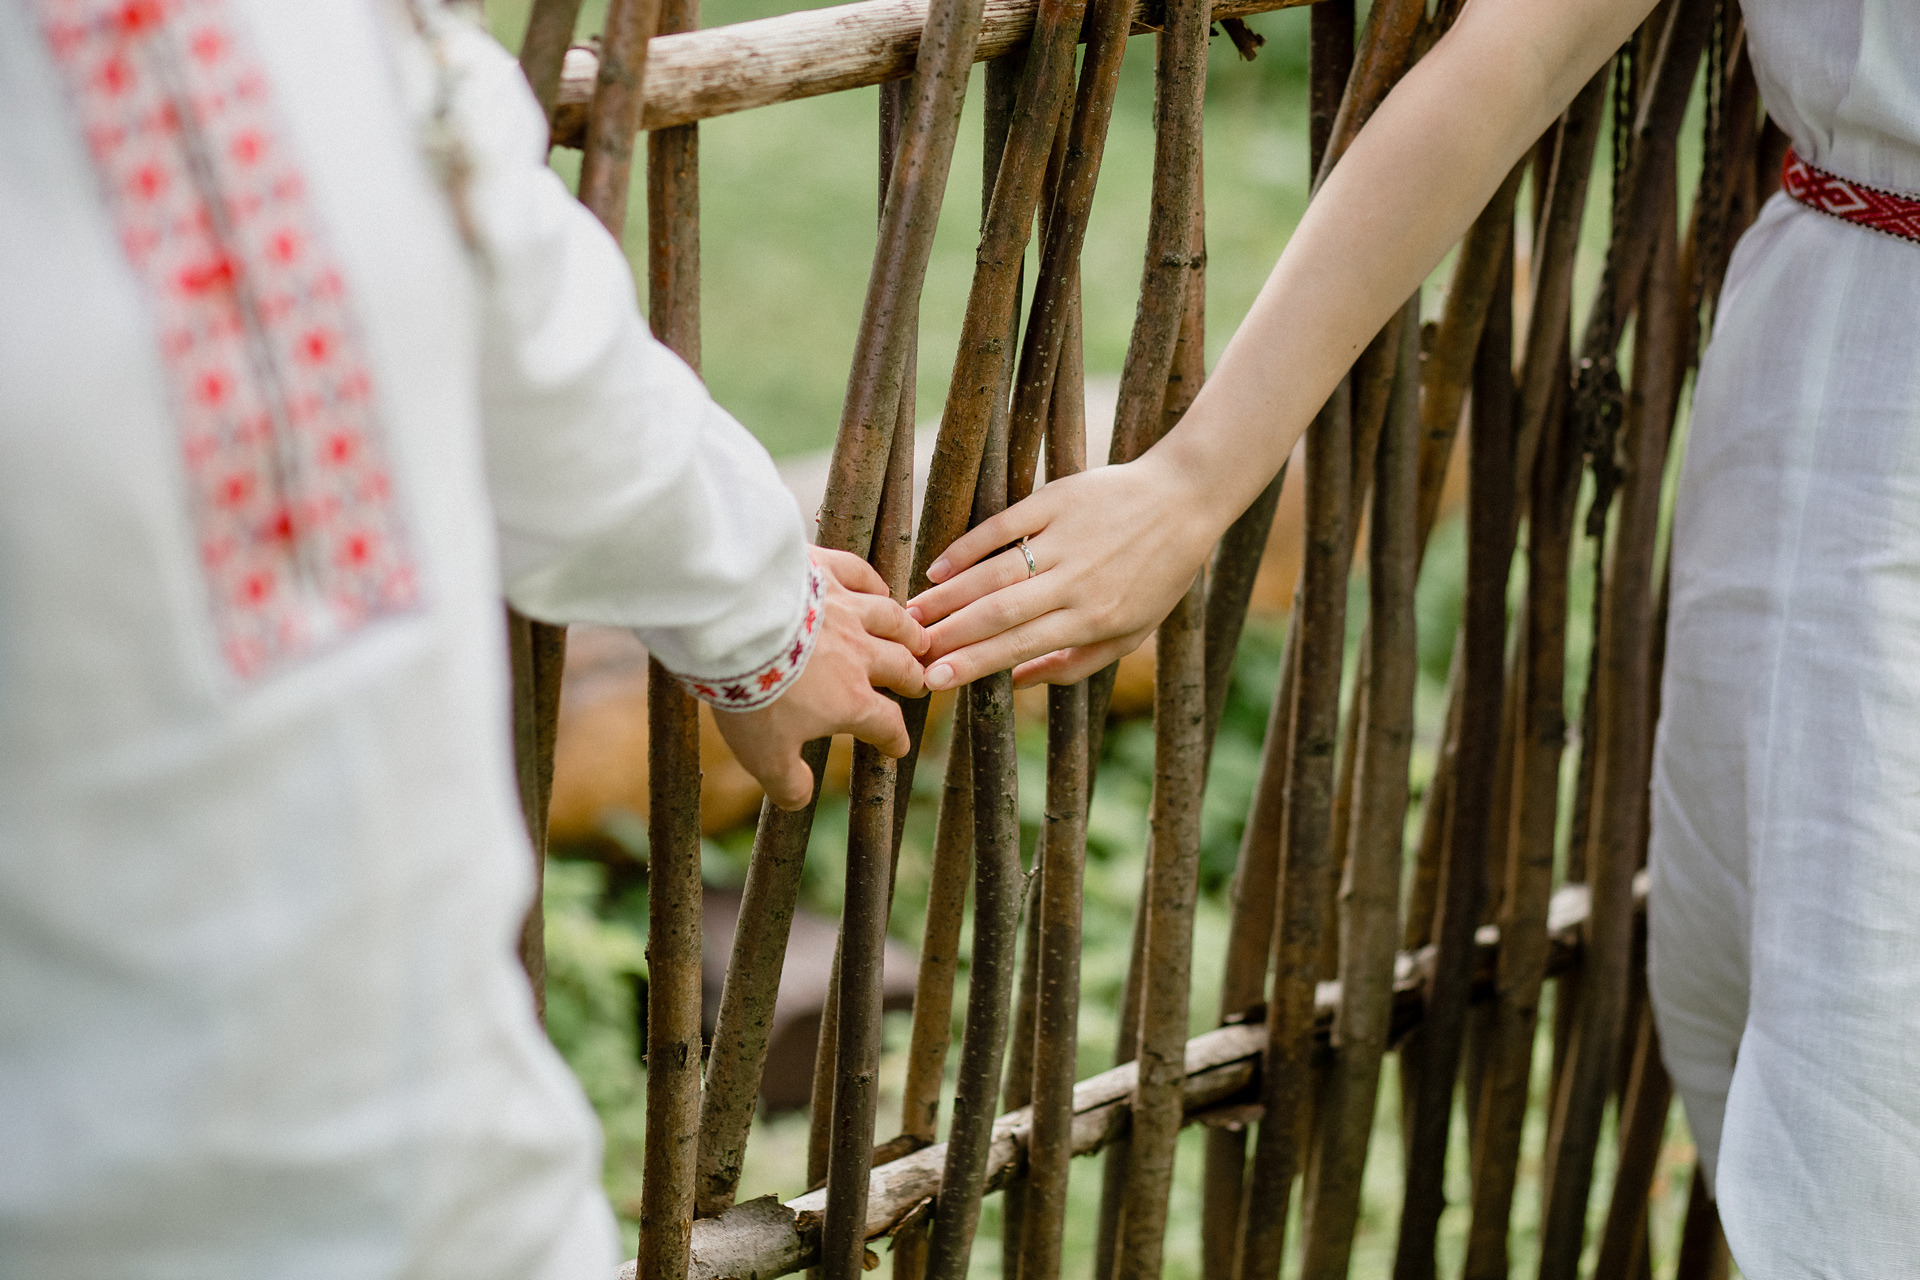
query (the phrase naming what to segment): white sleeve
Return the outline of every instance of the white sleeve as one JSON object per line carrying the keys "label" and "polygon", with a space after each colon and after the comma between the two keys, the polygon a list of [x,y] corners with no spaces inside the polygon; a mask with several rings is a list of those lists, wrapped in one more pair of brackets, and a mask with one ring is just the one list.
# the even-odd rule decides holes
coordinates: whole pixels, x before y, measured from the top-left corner
{"label": "white sleeve", "polygon": [[[810,650],[818,590],[799,511],[764,447],[713,401],[697,374],[652,336],[637,307],[631,271],[621,248],[546,165],[546,125],[516,63],[487,35],[454,19],[439,27],[437,57],[454,65],[452,122],[466,149],[465,210],[479,260],[483,338],[482,407],[489,483],[498,525],[507,597],[521,611],[544,620],[631,626],[663,663],[721,705],[758,705],[784,690]],[[729,680],[755,686],[729,697],[718,685]]]}

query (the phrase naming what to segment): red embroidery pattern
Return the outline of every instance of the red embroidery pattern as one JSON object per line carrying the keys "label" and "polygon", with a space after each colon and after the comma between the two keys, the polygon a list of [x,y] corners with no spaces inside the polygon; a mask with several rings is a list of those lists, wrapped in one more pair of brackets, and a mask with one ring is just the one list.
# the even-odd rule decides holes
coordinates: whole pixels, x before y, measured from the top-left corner
{"label": "red embroidery pattern", "polygon": [[1793,198],[1815,210],[1911,242],[1920,243],[1920,200],[1845,179],[1810,164],[1789,148],[1782,168],[1782,188]]}
{"label": "red embroidery pattern", "polygon": [[745,711],[768,705],[779,697],[802,673],[814,647],[822,611],[822,582],[819,568],[809,562],[807,590],[802,615],[788,643],[770,662],[742,674],[722,679],[706,680],[680,677],[682,684],[695,696],[724,710]]}
{"label": "red embroidery pattern", "polygon": [[43,31],[66,83],[125,254],[146,288],[175,409],[200,554],[222,648],[230,667],[244,679],[263,674],[417,601],[418,587],[392,487],[370,379],[342,276],[329,255],[297,161],[279,129],[269,83],[222,0],[38,0]]}

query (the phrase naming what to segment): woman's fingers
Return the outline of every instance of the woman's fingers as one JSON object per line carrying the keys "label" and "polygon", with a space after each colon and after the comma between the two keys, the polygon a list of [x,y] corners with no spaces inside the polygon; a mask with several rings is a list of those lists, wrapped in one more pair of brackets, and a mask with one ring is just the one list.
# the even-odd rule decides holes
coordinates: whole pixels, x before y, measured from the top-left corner
{"label": "woman's fingers", "polygon": [[899,644],[912,654],[925,653],[929,641],[926,629],[890,597],[851,593],[845,599],[845,603],[852,608],[862,627],[872,636]]}
{"label": "woman's fingers", "polygon": [[1026,555],[1017,546],[963,571],[909,601],[908,610],[920,623],[930,624],[941,620],[993,593],[1027,580],[1041,567],[1045,567],[1035,546],[1029,544],[1025,551],[1035,556],[1035,571],[1030,571]]}
{"label": "woman's fingers", "polygon": [[921,657],[930,662],[1058,610],[1072,607],[1070,601],[1062,598],[1066,590],[1062,580],[1021,581],[986,594],[928,629],[928,645]]}
{"label": "woman's fingers", "polygon": [[1005,670],[1060,648],[1067,639],[1082,629],[1070,610],[1060,609],[1045,614],[1031,621],[1006,629],[944,655],[928,669],[926,680],[929,688],[937,690],[955,687],[994,672]]}
{"label": "woman's fingers", "polygon": [[1016,689],[1038,684],[1071,685],[1089,677],[1138,648],[1145,636],[1130,636],[1125,638],[1055,651],[1021,664],[1014,669],[1013,678]]}
{"label": "woman's fingers", "polygon": [[999,547],[1038,532],[1047,525],[1051,500],[1042,489],[1017,504],[987,519],[954,541],[928,569],[928,578],[935,583],[942,583]]}

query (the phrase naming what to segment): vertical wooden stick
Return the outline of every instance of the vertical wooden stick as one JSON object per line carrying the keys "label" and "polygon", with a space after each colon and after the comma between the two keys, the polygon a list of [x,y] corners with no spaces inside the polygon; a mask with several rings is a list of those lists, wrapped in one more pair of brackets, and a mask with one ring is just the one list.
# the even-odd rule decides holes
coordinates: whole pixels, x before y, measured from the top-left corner
{"label": "vertical wooden stick", "polygon": [[518,952],[532,989],[536,1015],[545,1024],[545,971],[543,885],[561,679],[565,660],[566,629],[532,620],[509,608],[507,612],[516,772],[520,798],[532,849],[533,863],[533,897],[523,921]]}
{"label": "vertical wooden stick", "polygon": [[[895,761],[864,743],[855,745],[850,791],[850,821],[843,920],[832,994],[837,1009],[830,1043],[824,1023],[816,1063],[831,1054],[831,1102],[826,1175],[828,1195],[822,1235],[822,1274],[828,1280],[853,1280],[864,1271],[867,1207],[878,1096],[884,950],[897,850],[895,811],[905,805]],[[914,361],[910,346],[905,353],[885,476],[869,558],[897,601],[903,599],[911,545],[913,398],[910,382]],[[905,93],[890,84],[881,92],[880,165],[883,215],[905,113]],[[905,326],[913,333],[918,325],[909,318]]]}
{"label": "vertical wooden stick", "polygon": [[616,238],[621,237],[626,220],[633,150],[643,104],[647,46],[655,32],[662,0],[610,0],[602,37],[598,75],[589,109],[578,191],[579,197]]}
{"label": "vertical wooden stick", "polygon": [[820,1271],[826,1280],[856,1280],[864,1271],[866,1215],[877,1100],[881,1021],[881,973],[887,924],[895,762],[865,743],[857,743],[851,791],[846,881],[839,963],[837,1034],[833,1042],[827,1195],[822,1235]]}
{"label": "vertical wooden stick", "polygon": [[[1004,1083],[1000,1107],[1002,1115],[1026,1107],[1032,1102],[1037,1031],[1036,1020],[1040,981],[1040,951],[1042,945],[1039,896],[1043,891],[1045,831],[1043,827],[1035,852],[1035,860],[1028,874],[1022,906],[1022,935]],[[1003,1280],[1020,1280],[1028,1185],[1025,1168],[1018,1168],[1001,1189],[1001,1244]]]}
{"label": "vertical wooden stick", "polygon": [[[1135,321],[1122,372],[1109,461],[1119,463],[1140,455],[1161,434],[1168,378],[1185,306],[1185,287],[1193,266],[1193,221],[1199,196],[1201,129],[1208,13],[1205,5],[1185,0],[1177,7],[1170,6],[1158,46],[1155,105],[1156,147],[1146,254]],[[1111,1145],[1103,1173],[1103,1199],[1096,1258],[1097,1280],[1150,1265],[1157,1275],[1160,1241],[1144,1228],[1157,1215],[1164,1219],[1164,1194],[1158,1188],[1162,1160],[1170,1171],[1172,1150],[1135,1152],[1141,1129],[1137,1119],[1126,1142]],[[1156,979],[1148,970],[1152,927],[1151,890],[1137,904],[1130,970],[1123,998],[1121,1056],[1138,1052],[1134,1036],[1147,1033],[1146,992]],[[1149,840],[1148,875],[1150,885],[1161,866],[1170,892],[1182,872],[1184,850],[1159,850],[1159,822]],[[1169,940],[1179,937],[1179,922],[1165,924]],[[1198,612],[1182,625],[1198,629],[1203,620]],[[1163,1140],[1151,1121],[1147,1131],[1157,1144]],[[1157,1100],[1166,1086],[1154,1083],[1151,1096]],[[1190,920],[1186,956],[1183,964],[1190,965]]]}
{"label": "vertical wooden stick", "polygon": [[[1230,893],[1231,909],[1220,1005],[1222,1022],[1239,1015],[1262,999],[1278,926],[1277,898],[1294,739],[1294,708],[1304,613],[1301,588],[1298,584],[1261,755],[1260,771],[1243,836]],[[1288,469],[1284,463],[1271,484],[1224,536],[1211,568],[1205,621],[1207,706],[1206,738],[1210,751],[1224,708],[1241,629]],[[1243,1201],[1249,1137],[1245,1129],[1224,1127],[1208,1130],[1204,1173],[1202,1273],[1206,1280],[1232,1280],[1243,1245]],[[1310,175],[1317,172],[1331,137],[1332,122],[1353,63],[1354,0],[1322,0],[1311,12],[1309,76]],[[1352,403],[1344,380],[1334,399],[1344,410]]]}
{"label": "vertical wooden stick", "polygon": [[[1046,820],[1040,843],[1041,875],[1037,933],[1039,956],[1031,1094],[1033,1114],[1028,1147],[1028,1178],[1019,1270],[1022,1280],[1058,1280],[1066,1215],[1066,1199],[1072,1150],[1072,1094],[1077,1068],[1081,929],[1088,779],[1087,683],[1049,688]],[[1080,384],[1078,316],[1070,313],[1067,345],[1056,378],[1047,447],[1050,480],[1085,469],[1084,395]]]}
{"label": "vertical wooden stick", "polygon": [[1531,256],[1528,319],[1520,368],[1516,432],[1517,509],[1524,509],[1536,453],[1556,389],[1564,379],[1557,377],[1568,345],[1573,275],[1595,149],[1606,114],[1607,69],[1603,67],[1572,101],[1559,126],[1551,173],[1544,177],[1544,215],[1537,223]]}
{"label": "vertical wooden stick", "polygon": [[1014,368],[1008,336],[1016,324],[1021,267],[1039,202],[1062,107],[1073,82],[1073,55],[1086,10],[1086,0],[1041,0],[1006,143],[984,225],[950,388],[932,461],[932,472],[949,480],[927,491],[914,563],[913,588],[927,587],[926,569],[964,529],[975,495],[965,479],[978,474],[989,420]]}
{"label": "vertical wooden stick", "polygon": [[[1131,23],[1129,0],[1093,0],[1088,22],[1087,46],[1068,127],[1069,135],[1049,205],[1038,274],[1014,383],[1010,435],[1011,494],[1023,494],[1030,489],[1047,409],[1070,314],[1077,308],[1079,262]],[[1095,711],[1103,706],[1099,694],[1089,693]]]}
{"label": "vertical wooden stick", "polygon": [[1204,0],[1171,0],[1158,41],[1155,107],[1156,143],[1146,253],[1135,320],[1121,376],[1110,457],[1114,462],[1138,455],[1164,431],[1162,412],[1189,281],[1199,268],[1192,249],[1194,213],[1200,199],[1202,123],[1210,7]]}
{"label": "vertical wooden stick", "polygon": [[1678,286],[1672,174],[1667,175],[1660,212],[1636,330],[1634,382],[1627,408],[1625,481],[1603,599],[1597,731],[1601,747],[1593,856],[1589,871],[1593,899],[1589,939],[1582,966],[1582,996],[1550,1132],[1542,1233],[1541,1280],[1573,1280],[1582,1249],[1592,1165],[1626,1002],[1633,927],[1631,880],[1639,865],[1652,741],[1647,714],[1655,549],[1668,430],[1679,392],[1678,337],[1683,298]]}
{"label": "vertical wooden stick", "polygon": [[[1200,576],[1157,633],[1155,693],[1155,772],[1148,881],[1141,904],[1147,926],[1143,943],[1138,1083],[1134,1100],[1128,1169],[1118,1225],[1113,1274],[1117,1280],[1143,1280],[1160,1275],[1184,1078],[1199,858],[1199,822],[1207,759],[1204,627],[1205,583]],[[1201,191],[1201,130],[1209,11],[1204,3],[1169,5],[1156,71],[1156,141],[1154,194],[1141,299],[1121,386],[1114,436],[1133,452],[1164,433],[1191,403],[1204,376],[1204,216]],[[1156,371],[1161,385],[1154,419],[1143,419],[1128,393]]]}
{"label": "vertical wooden stick", "polygon": [[1156,737],[1152,851],[1142,905],[1147,917],[1140,1028],[1139,1074],[1132,1107],[1130,1155],[1116,1242],[1114,1272],[1115,1280],[1143,1280],[1161,1275],[1176,1142],[1180,1126],[1190,992],[1194,912],[1198,893],[1199,813],[1205,745],[1201,733],[1204,716],[1202,589],[1198,579],[1158,632],[1156,655]]}
{"label": "vertical wooden stick", "polygon": [[[763,803],[741,902],[741,919],[754,922],[753,927],[737,929],[724,983],[702,1097],[696,1179],[698,1215],[713,1216],[731,1206],[741,1172],[746,1142],[766,1056],[768,1039],[795,908],[813,814],[812,807],[791,814],[776,809]],[[813,773],[816,792],[824,771],[828,742],[824,739],[806,744],[801,755]]]}
{"label": "vertical wooden stick", "polygon": [[[1014,975],[1014,948],[1022,886],[1011,674],[1003,671],[967,686],[973,761],[974,885],[974,929],[967,1005],[954,1104],[939,1199],[928,1249],[928,1280],[961,1280],[967,1271],[985,1187],[992,1126],[1000,1090]],[[1005,508],[1007,493],[1006,416],[992,414],[979,468],[972,517],[976,523]]]}
{"label": "vertical wooden stick", "polygon": [[[651,1280],[683,1280],[687,1273],[695,1197],[701,1074],[701,928],[699,720],[693,698],[656,661],[649,670],[649,871],[647,1132],[637,1270]],[[700,363],[698,126],[690,125],[648,135],[648,307],[656,336],[696,369]],[[688,30],[698,25],[697,0],[663,0],[659,17],[666,30]]]}
{"label": "vertical wooden stick", "polygon": [[1418,451],[1417,383],[1418,297],[1403,311],[1394,399],[1381,438],[1369,537],[1369,680],[1348,871],[1342,889],[1342,999],[1336,1022],[1335,1064],[1322,1110],[1307,1221],[1303,1280],[1345,1276],[1350,1255],[1382,1054],[1389,1029],[1393,960],[1399,934],[1398,901],[1402,835],[1407,799],[1416,662],[1412,604],[1417,565],[1415,534]]}
{"label": "vertical wooden stick", "polygon": [[583,0],[534,0],[522,42],[519,60],[524,75],[545,116],[551,123],[558,94],[565,53],[571,43]]}
{"label": "vertical wooden stick", "polygon": [[701,1060],[701,902],[698,746],[697,704],[656,660],[649,669],[649,895],[646,1134],[637,1273],[652,1280],[683,1280],[687,1273],[693,1216]]}
{"label": "vertical wooden stick", "polygon": [[1513,400],[1511,308],[1511,213],[1518,168],[1488,214],[1505,236],[1474,364],[1465,615],[1459,641],[1462,671],[1459,736],[1448,795],[1446,852],[1439,885],[1435,968],[1418,1037],[1420,1066],[1411,1083],[1406,1173],[1395,1269],[1396,1280],[1431,1280],[1436,1274],[1435,1240],[1445,1201],[1444,1176],[1458,1065],[1465,1033],[1475,933],[1481,921],[1485,867],[1503,703],[1507,587],[1513,552]]}
{"label": "vertical wooden stick", "polygon": [[982,0],[936,0],[929,12],[908,94],[911,111],[893,167],[826,493],[820,512],[819,542],[867,555],[884,485],[885,462],[896,425],[907,358],[917,331],[918,308],[981,22]]}
{"label": "vertical wooden stick", "polygon": [[1728,1280],[1731,1260],[1718,1215],[1716,1203],[1708,1193],[1704,1175],[1696,1168],[1693,1174],[1690,1195],[1675,1272],[1675,1280]]}
{"label": "vertical wooden stick", "polygon": [[1594,1272],[1595,1280],[1630,1280],[1637,1255],[1643,1256],[1649,1209],[1648,1198],[1656,1171],[1673,1095],[1672,1084],[1664,1067],[1650,1003],[1642,1001],[1636,1023],[1631,1073],[1620,1112],[1620,1153],[1609,1208]]}
{"label": "vertical wooden stick", "polygon": [[1579,473],[1577,450],[1561,412],[1555,412],[1537,460],[1528,537],[1523,676],[1525,687],[1522,733],[1510,772],[1515,795],[1506,889],[1500,919],[1501,934],[1479,1112],[1480,1139],[1474,1154],[1472,1212],[1464,1274],[1467,1280],[1502,1280],[1509,1275],[1508,1232],[1529,1095],[1529,1079],[1547,956],[1546,921],[1552,886],[1561,762],[1566,734],[1564,699],[1569,554]]}
{"label": "vertical wooden stick", "polygon": [[[941,807],[937,821],[923,943],[921,949],[903,1100],[902,1133],[931,1144],[935,1139],[945,1063],[950,1043],[955,979],[973,842],[972,807],[972,761],[966,697],[956,699]],[[893,1251],[895,1280],[924,1280],[928,1239],[925,1225],[914,1225],[897,1235]]]}
{"label": "vertical wooden stick", "polygon": [[1261,1074],[1263,1113],[1246,1190],[1235,1276],[1240,1280],[1272,1280],[1279,1275],[1285,1241],[1286,1207],[1304,1143],[1301,1121],[1311,1058],[1314,1004],[1325,915],[1321,908],[1322,888],[1334,859],[1330,843],[1341,673],[1344,654],[1351,456],[1347,439],[1350,400],[1337,394],[1309,427],[1306,458],[1305,541],[1295,631],[1300,638],[1290,724],[1270,723],[1269,736],[1289,731],[1292,738],[1287,775],[1285,860],[1276,899],[1272,996],[1268,1003],[1268,1042]]}

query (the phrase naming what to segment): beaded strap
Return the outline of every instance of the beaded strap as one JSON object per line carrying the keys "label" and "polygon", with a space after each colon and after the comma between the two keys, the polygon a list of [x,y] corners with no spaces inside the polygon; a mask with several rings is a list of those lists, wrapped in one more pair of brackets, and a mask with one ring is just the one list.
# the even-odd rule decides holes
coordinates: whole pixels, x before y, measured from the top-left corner
{"label": "beaded strap", "polygon": [[1789,148],[1782,167],[1782,188],[1794,199],[1818,212],[1914,243],[1920,243],[1920,200],[1843,178],[1807,162]]}

